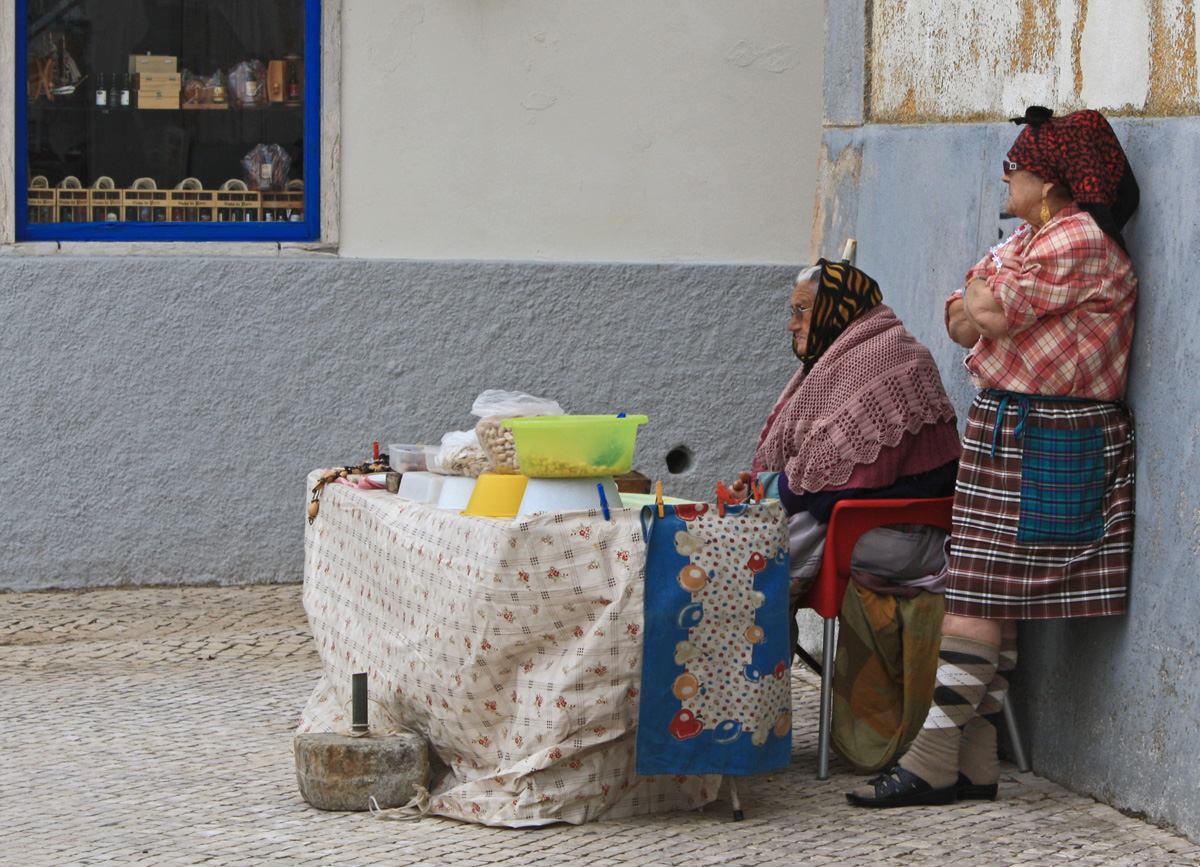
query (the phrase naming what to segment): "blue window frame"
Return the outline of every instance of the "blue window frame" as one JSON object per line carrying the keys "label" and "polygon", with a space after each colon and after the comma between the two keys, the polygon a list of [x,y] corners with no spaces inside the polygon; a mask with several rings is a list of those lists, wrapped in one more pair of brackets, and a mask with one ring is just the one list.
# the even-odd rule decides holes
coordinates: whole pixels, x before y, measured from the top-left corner
{"label": "blue window frame", "polygon": [[320,0],[16,0],[16,240],[141,241],[306,241],[319,239]]}

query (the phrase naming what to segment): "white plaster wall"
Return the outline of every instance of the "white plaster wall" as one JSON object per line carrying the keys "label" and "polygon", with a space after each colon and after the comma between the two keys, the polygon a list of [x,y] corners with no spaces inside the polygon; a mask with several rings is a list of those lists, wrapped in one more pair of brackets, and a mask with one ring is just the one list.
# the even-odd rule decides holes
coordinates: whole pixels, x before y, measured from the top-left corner
{"label": "white plaster wall", "polygon": [[343,0],[340,253],[350,257],[652,262],[666,261],[795,262],[808,250],[821,128],[822,1],[810,0],[455,0],[391,2]]}
{"label": "white plaster wall", "polygon": [[881,0],[872,6],[871,118],[901,122],[1003,117],[1022,113],[1028,104],[1044,104],[1062,111],[1085,107],[1111,112],[1141,112],[1157,97],[1168,102],[1182,95],[1169,87],[1174,75],[1164,74],[1166,92],[1153,94],[1151,63],[1193,65],[1195,61],[1194,0],[1049,0],[981,4],[975,0]]}
{"label": "white plaster wall", "polygon": [[1082,75],[1081,100],[1089,106],[1120,107],[1124,105],[1139,107],[1145,103],[1149,94],[1150,74],[1150,26],[1147,0],[1089,0],[1087,21],[1082,33],[1080,52]]}

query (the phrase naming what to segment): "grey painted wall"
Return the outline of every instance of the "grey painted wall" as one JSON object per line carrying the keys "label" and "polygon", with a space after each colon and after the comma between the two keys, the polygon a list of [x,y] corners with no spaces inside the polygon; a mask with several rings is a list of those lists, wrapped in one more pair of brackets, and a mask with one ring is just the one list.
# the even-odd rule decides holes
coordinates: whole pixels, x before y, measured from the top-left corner
{"label": "grey painted wall", "polygon": [[[663,481],[668,493],[711,497],[714,483],[749,464],[760,425],[794,368],[784,314],[795,266],[674,266],[375,261],[325,259],[91,258],[51,255],[0,258],[0,371],[0,476],[3,480],[0,589],[23,590],[107,585],[280,582],[301,579],[306,472],[314,468],[361,461],[370,456],[371,442],[437,441],[444,431],[472,427],[471,402],[485,388],[517,389],[555,398],[571,413],[634,411],[651,417],[639,435],[634,468]],[[678,444],[692,448],[696,461],[685,475],[668,476],[664,455]]]}
{"label": "grey painted wall", "polygon": [[[1200,209],[1188,191],[1200,160],[1200,118],[1114,120],[1142,188],[1142,207],[1125,230],[1140,283],[1129,398],[1138,422],[1137,532],[1129,612],[1124,617],[1022,624],[1020,662],[1014,696],[1035,770],[1071,788],[1200,836],[1200,667],[1195,664],[1200,615],[1200,391],[1195,384],[1200,364],[1200,302],[1193,291]],[[943,300],[996,239],[1005,196],[999,161],[1018,132],[1011,124],[876,126],[826,130],[823,146],[827,166],[842,156],[843,170],[826,172],[825,208],[816,232],[827,255],[848,235],[858,237],[858,265],[879,279],[891,301],[914,331],[941,332]],[[960,360],[965,353],[942,334],[928,340],[962,418],[974,394]]]}

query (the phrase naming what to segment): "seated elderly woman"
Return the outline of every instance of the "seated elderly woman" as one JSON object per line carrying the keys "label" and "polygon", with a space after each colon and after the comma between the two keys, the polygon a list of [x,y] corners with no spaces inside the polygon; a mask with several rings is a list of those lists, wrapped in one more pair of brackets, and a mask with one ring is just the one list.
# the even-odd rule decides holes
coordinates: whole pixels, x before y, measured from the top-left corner
{"label": "seated elderly woman", "polygon": [[[789,308],[793,352],[802,362],[767,419],[759,439],[753,468],[760,473],[778,472],[778,495],[788,513],[791,540],[792,614],[820,570],[826,526],[836,503],[843,499],[943,497],[952,494],[960,449],[956,417],[931,354],[905,327],[890,307],[883,305],[878,282],[849,264],[823,261],[798,273]],[[945,532],[929,527],[882,528],[863,535],[853,557],[852,568],[868,581],[919,582],[942,570]],[[730,489],[735,496],[744,497],[752,474],[743,472]]]}

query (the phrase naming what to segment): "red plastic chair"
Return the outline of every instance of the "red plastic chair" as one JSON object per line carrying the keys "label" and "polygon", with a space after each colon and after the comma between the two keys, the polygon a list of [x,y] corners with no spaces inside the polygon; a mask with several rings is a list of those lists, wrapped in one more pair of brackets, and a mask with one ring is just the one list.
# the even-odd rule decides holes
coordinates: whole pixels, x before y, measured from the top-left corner
{"label": "red plastic chair", "polygon": [[[887,524],[921,524],[939,527],[949,532],[952,528],[952,497],[930,499],[844,500],[835,505],[827,530],[822,568],[814,585],[800,601],[799,607],[813,609],[824,618],[823,657],[819,672],[822,678],[818,746],[818,780],[828,779],[828,759],[832,712],[832,689],[835,625],[849,582],[852,553],[859,538],[868,531]],[[1030,768],[1019,733],[1010,701],[1007,694],[1002,707],[1014,759],[1020,771],[1028,772]]]}
{"label": "red plastic chair", "polygon": [[852,553],[857,542],[864,533],[886,524],[920,524],[936,526],[950,532],[953,496],[935,499],[843,500],[835,505],[827,528],[822,567],[815,584],[801,600],[799,607],[814,609],[824,620],[823,655],[820,671],[822,681],[821,689],[818,750],[818,780],[828,779],[828,760],[832,710],[832,684],[834,654],[835,625],[849,582]]}

